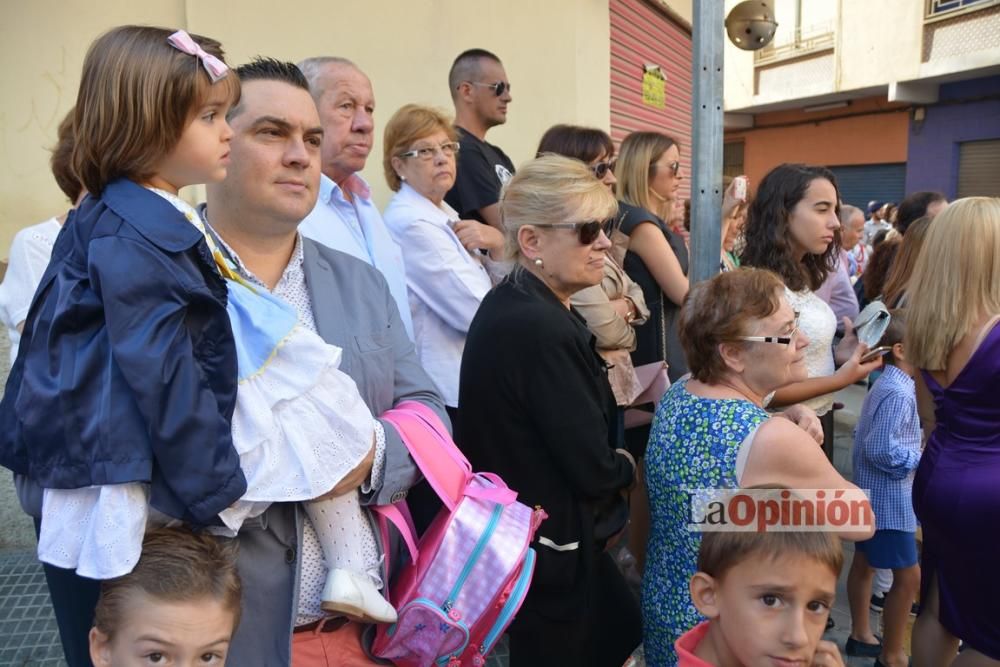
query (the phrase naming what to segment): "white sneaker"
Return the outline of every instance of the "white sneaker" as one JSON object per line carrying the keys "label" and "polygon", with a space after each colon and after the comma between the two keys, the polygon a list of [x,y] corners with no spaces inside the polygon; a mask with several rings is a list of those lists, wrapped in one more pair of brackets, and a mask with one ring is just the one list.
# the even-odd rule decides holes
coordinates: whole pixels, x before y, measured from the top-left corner
{"label": "white sneaker", "polygon": [[397,612],[379,592],[367,576],[339,568],[333,568],[329,572],[322,596],[322,610],[335,612],[371,622],[394,623],[397,619]]}

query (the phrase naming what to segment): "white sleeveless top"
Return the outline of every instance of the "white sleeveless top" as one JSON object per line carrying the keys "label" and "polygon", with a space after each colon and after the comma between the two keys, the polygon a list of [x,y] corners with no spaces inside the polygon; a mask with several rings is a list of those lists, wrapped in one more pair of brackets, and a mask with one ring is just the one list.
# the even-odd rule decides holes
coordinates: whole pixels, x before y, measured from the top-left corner
{"label": "white sleeveless top", "polygon": [[[786,287],[785,294],[791,306],[799,315],[798,325],[800,330],[808,336],[810,342],[805,351],[805,363],[809,378],[830,376],[835,372],[835,368],[832,345],[836,329],[836,317],[829,305],[813,292],[807,289],[799,292],[794,292]],[[819,417],[831,410],[834,400],[834,394],[830,393],[807,400],[800,403],[814,410]]]}

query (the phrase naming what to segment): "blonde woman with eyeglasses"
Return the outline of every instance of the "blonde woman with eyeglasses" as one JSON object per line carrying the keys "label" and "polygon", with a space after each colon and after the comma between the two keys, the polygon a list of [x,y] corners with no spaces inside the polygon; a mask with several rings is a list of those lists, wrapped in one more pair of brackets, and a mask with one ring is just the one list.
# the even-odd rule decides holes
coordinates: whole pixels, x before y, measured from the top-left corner
{"label": "blonde woman with eyeglasses", "polygon": [[414,325],[414,340],[418,358],[440,391],[453,422],[457,415],[459,370],[468,328],[484,296],[510,265],[502,261],[504,238],[499,230],[474,220],[462,220],[444,198],[455,182],[459,145],[450,118],[432,108],[410,104],[398,109],[385,127],[383,166],[386,180],[395,193],[383,214],[383,219],[403,254],[409,303]]}

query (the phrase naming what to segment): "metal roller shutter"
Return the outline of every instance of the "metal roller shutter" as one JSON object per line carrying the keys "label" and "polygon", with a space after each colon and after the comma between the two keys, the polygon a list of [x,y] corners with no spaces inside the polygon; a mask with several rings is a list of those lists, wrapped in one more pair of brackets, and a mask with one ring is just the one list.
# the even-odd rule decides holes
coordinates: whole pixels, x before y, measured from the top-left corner
{"label": "metal roller shutter", "polygon": [[1000,197],[1000,140],[992,140],[965,142],[959,145],[959,169],[957,197],[981,196]]}
{"label": "metal roller shutter", "polygon": [[897,164],[880,164],[849,166],[833,166],[829,167],[836,177],[841,198],[843,202],[865,209],[870,200],[900,202],[905,195],[905,179],[906,163]]}
{"label": "metal roller shutter", "polygon": [[[641,130],[659,131],[674,137],[681,145],[685,173],[690,174],[692,84],[691,79],[692,57],[691,35],[648,2],[641,0],[610,0],[611,76],[611,135],[617,146],[630,132]],[[643,75],[645,65],[658,66],[665,76],[665,109],[643,103]],[[684,180],[681,187],[681,197],[689,197],[689,180]]]}

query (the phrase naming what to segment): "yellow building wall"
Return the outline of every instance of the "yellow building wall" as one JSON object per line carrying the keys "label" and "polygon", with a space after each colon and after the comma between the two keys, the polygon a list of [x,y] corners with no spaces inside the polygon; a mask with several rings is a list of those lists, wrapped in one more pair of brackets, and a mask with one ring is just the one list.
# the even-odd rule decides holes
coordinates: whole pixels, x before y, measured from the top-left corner
{"label": "yellow building wall", "polygon": [[34,0],[30,2],[5,3],[0,28],[0,128],[0,257],[6,257],[11,239],[18,229],[40,222],[65,211],[70,205],[56,185],[49,168],[49,149],[55,144],[57,125],[75,102],[83,58],[94,37],[113,25],[132,23],[184,25],[184,0],[162,0],[138,3],[130,0],[102,0],[98,3],[79,0]]}
{"label": "yellow building wall", "polygon": [[542,133],[554,123],[567,122],[609,128],[610,58],[608,0],[372,0],[363,2],[230,0],[148,0],[140,3],[121,0],[34,0],[30,3],[11,3],[0,26],[0,162],[0,258],[5,255],[15,231],[64,211],[67,205],[49,170],[47,149],[54,144],[57,124],[74,103],[83,58],[90,42],[105,29],[128,22],[180,27],[221,40],[231,64],[239,64],[258,54],[294,61],[310,56],[334,55],[352,58],[372,79],[376,97],[376,143],[363,175],[372,183],[378,205],[384,205],[390,195],[381,172],[381,135],[386,121],[397,108],[410,101],[452,109],[446,75],[453,58],[464,49],[482,46],[502,58],[514,93],[507,124],[492,130],[487,139],[503,148],[517,165],[533,156]]}

